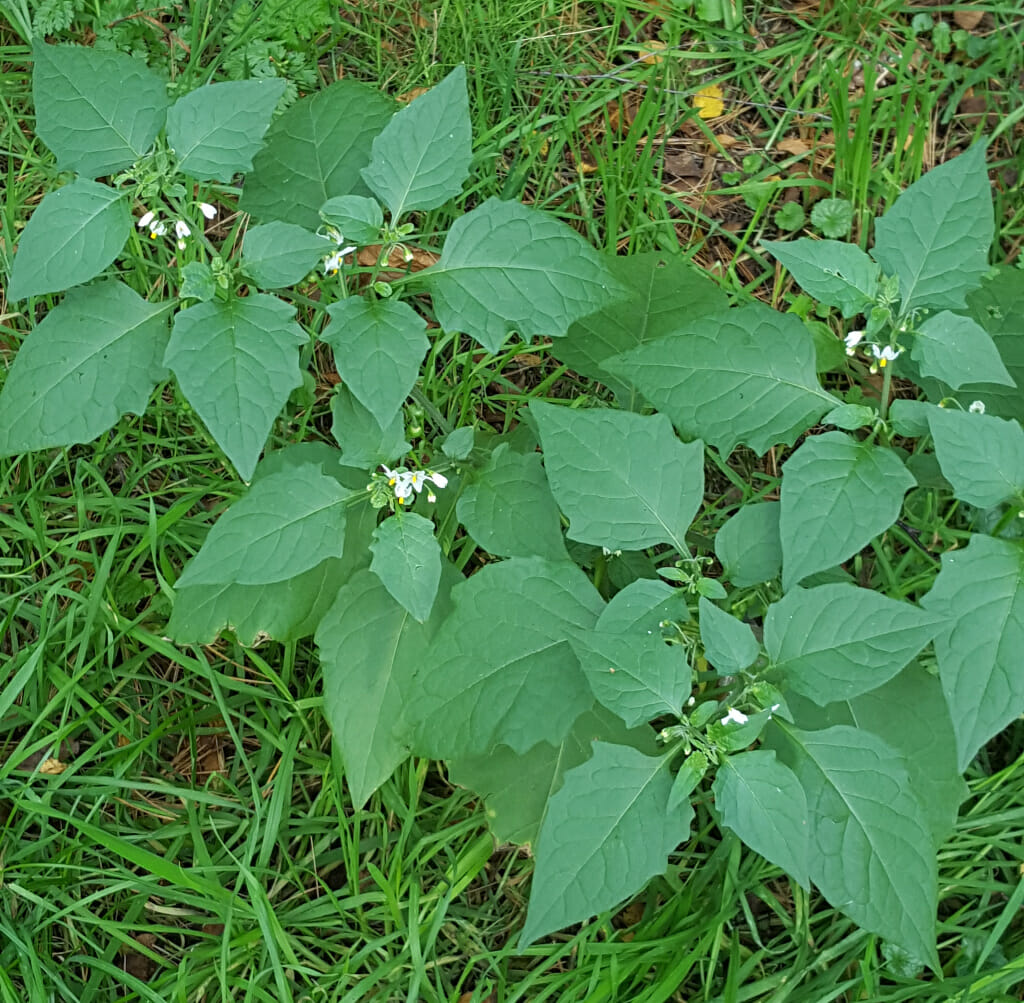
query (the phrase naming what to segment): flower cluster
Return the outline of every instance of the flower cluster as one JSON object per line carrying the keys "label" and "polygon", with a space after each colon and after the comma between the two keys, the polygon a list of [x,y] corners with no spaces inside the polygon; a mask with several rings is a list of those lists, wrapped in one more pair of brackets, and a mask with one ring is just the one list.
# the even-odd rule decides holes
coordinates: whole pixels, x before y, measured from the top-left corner
{"label": "flower cluster", "polygon": [[[864,347],[875,360],[872,365],[872,372],[880,368],[885,368],[887,364],[895,360],[903,352],[902,348],[894,347],[890,345],[880,346],[876,344],[870,343]],[[852,357],[865,336],[865,330],[853,330],[845,337],[846,354]]]}
{"label": "flower cluster", "polygon": [[[403,468],[392,469],[382,464],[382,468],[387,478],[388,486],[393,489],[396,503],[401,506],[415,493],[419,494],[428,482],[441,490],[447,486],[448,480],[445,476],[430,470],[409,471]],[[436,496],[432,489],[428,487],[427,492],[428,501],[432,503],[436,501]]]}
{"label": "flower cluster", "polygon": [[[168,224],[160,219],[157,212],[149,209],[137,222],[137,227],[141,230],[149,230],[149,239],[154,240],[168,233]],[[174,220],[170,225],[174,232],[178,249],[183,250],[186,245],[186,240],[193,232],[188,222],[183,219]],[[201,202],[197,204],[200,211],[206,219],[211,220],[216,216],[217,209],[209,203]]]}

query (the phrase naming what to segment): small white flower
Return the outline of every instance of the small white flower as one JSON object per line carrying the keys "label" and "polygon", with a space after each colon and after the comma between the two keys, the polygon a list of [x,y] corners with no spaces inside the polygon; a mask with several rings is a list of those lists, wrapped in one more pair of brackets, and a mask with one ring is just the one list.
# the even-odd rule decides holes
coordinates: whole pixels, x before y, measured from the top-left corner
{"label": "small white flower", "polygon": [[211,204],[204,202],[198,203],[198,207],[204,217],[208,220],[214,219],[217,213],[217,209]]}
{"label": "small white flower", "polygon": [[901,353],[902,349],[895,349],[890,346],[886,346],[882,348],[876,345],[871,345],[870,348],[872,354],[877,361],[880,368],[884,368],[888,363],[894,361]]}
{"label": "small white flower", "polygon": [[324,275],[330,275],[337,274],[344,262],[344,257],[356,249],[353,245],[338,249],[325,258],[324,263]]}
{"label": "small white flower", "polygon": [[[388,478],[388,485],[393,488],[396,500],[399,505],[403,505],[413,494],[422,492],[428,482],[439,488],[447,487],[448,479],[444,476],[431,471],[408,471],[403,468],[391,469],[382,464],[383,470]],[[428,488],[427,495],[428,499],[431,503],[436,502],[436,494]]]}
{"label": "small white flower", "polygon": [[853,356],[857,345],[862,341],[865,335],[865,331],[861,330],[855,330],[849,332],[845,338],[846,352],[847,356]]}
{"label": "small white flower", "polygon": [[744,724],[748,722],[748,716],[733,708],[729,708],[728,712],[723,721],[727,723]]}
{"label": "small white flower", "polygon": [[156,239],[157,237],[165,235],[167,231],[166,225],[162,221],[157,221],[152,224],[150,231],[150,239]]}
{"label": "small white flower", "polygon": [[984,414],[985,412],[985,406],[983,401],[976,400],[971,403],[968,409],[969,413]]}
{"label": "small white flower", "polygon": [[191,235],[191,230],[187,223],[183,220],[179,220],[174,223],[174,228],[177,239],[177,246],[179,250],[183,250],[187,244],[185,238]]}
{"label": "small white flower", "polygon": [[155,218],[157,214],[153,211],[148,211],[137,221],[137,228],[145,230]]}

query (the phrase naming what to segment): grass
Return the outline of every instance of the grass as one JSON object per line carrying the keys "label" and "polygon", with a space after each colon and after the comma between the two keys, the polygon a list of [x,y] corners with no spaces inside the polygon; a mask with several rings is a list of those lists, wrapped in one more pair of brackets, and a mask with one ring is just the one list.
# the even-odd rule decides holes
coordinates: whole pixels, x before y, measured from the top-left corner
{"label": "grass", "polygon": [[[177,576],[238,484],[171,390],[88,446],[0,461],[0,934],[0,1001],[325,1001],[564,1001],[820,1003],[836,1000],[992,1003],[1019,998],[1023,982],[1024,738],[1018,726],[994,742],[971,768],[971,796],[940,858],[940,947],[946,979],[903,974],[878,943],[718,829],[706,803],[667,872],[625,908],[518,953],[514,941],[523,921],[532,861],[512,846],[494,847],[481,804],[448,781],[443,765],[410,760],[360,809],[351,804],[325,722],[313,644],[175,646],[163,638]],[[74,3],[79,18],[63,38],[110,32],[144,50],[185,88],[276,52],[296,81],[357,76],[400,96],[433,83],[460,60],[468,64],[478,153],[466,205],[493,195],[520,198],[554,211],[608,251],[681,251],[733,291],[782,302],[790,295],[757,245],[779,235],[773,216],[784,200],[849,199],[862,241],[872,217],[921,172],[982,133],[992,133],[1001,259],[1017,261],[1024,232],[1024,205],[1009,171],[1021,169],[1022,15],[1015,2],[989,2],[973,55],[937,52],[931,34],[913,34],[913,9],[904,3],[708,4],[702,19],[679,3],[474,1],[330,6],[313,30],[238,4],[197,3],[107,26],[103,5]],[[435,338],[422,389],[429,435],[478,417],[505,431],[526,399],[603,393],[554,362],[541,345],[484,358],[455,338]],[[50,155],[33,136],[26,34],[39,5],[17,0],[0,30],[0,94],[4,188],[0,234],[5,272],[20,228],[56,173]],[[866,571],[892,595],[930,581],[934,556],[964,528],[926,511],[911,530],[940,537],[927,551],[901,529]],[[709,537],[746,493],[776,491],[779,474],[741,452],[708,477],[721,499],[697,530]],[[278,422],[275,443],[328,437],[329,362],[318,358],[319,393]],[[32,322],[0,300],[0,358],[8,363]],[[692,112],[695,92],[713,84],[723,91],[723,115],[703,121]],[[441,209],[423,221],[428,245],[452,220]],[[982,114],[960,110],[969,91],[987,102]],[[295,301],[313,319],[316,301]]]}

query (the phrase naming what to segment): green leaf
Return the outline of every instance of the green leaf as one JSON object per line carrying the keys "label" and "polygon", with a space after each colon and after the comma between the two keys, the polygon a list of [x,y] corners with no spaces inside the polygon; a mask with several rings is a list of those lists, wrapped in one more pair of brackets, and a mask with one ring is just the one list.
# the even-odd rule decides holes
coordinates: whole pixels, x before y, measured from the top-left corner
{"label": "green leaf", "polygon": [[944,694],[952,715],[960,770],[965,770],[981,746],[1024,712],[1024,674],[1020,670],[1020,653],[1024,648],[1024,547],[1017,541],[1005,541],[978,534],[972,536],[967,547],[942,554],[942,568],[930,592],[921,600],[924,608],[946,622],[934,642]]}
{"label": "green leaf", "polygon": [[692,687],[692,673],[683,651],[678,645],[668,646],[657,631],[649,634],[634,632],[618,634],[597,630],[573,632],[571,643],[595,697],[606,707],[620,717],[628,727],[635,727],[662,715],[679,715]]}
{"label": "green leaf", "polygon": [[133,227],[124,195],[104,185],[88,180],[79,179],[46,195],[27,223],[20,238],[12,269],[7,294],[12,301],[64,290],[92,279],[110,265],[120,252]]}
{"label": "green leaf", "polygon": [[215,83],[200,87],[179,98],[168,110],[166,131],[169,145],[177,157],[179,170],[196,179],[229,182],[236,174],[251,170],[253,158],[261,148],[275,108],[286,88],[286,81],[279,77]]}
{"label": "green leaf", "polygon": [[710,666],[714,668],[720,676],[739,674],[753,664],[760,653],[760,647],[749,625],[744,623],[720,609],[702,596],[699,600],[699,620],[701,640],[704,647],[705,656]]}
{"label": "green leaf", "polygon": [[666,620],[684,622],[690,619],[683,592],[661,581],[642,578],[632,582],[615,594],[601,613],[597,623],[597,630],[613,633],[654,633],[659,631],[661,622]]}
{"label": "green leaf", "polygon": [[593,704],[593,696],[567,639],[572,629],[592,629],[604,603],[583,572],[568,562],[553,563],[537,558],[515,558],[486,566],[452,591],[455,608],[436,637],[417,680],[417,709],[420,719],[416,752],[435,758],[483,754],[501,742],[522,753],[538,742],[560,743],[575,719]]}
{"label": "green leaf", "polygon": [[707,757],[702,753],[692,751],[680,765],[674,778],[667,807],[670,813],[689,801],[690,796],[705,776],[709,765]]}
{"label": "green leaf", "polygon": [[560,516],[537,453],[517,453],[504,442],[493,451],[487,464],[474,480],[466,486],[458,499],[456,510],[459,519],[479,546],[491,554],[504,557],[527,557],[536,555],[551,560],[565,559],[566,552],[561,530]]}
{"label": "green leaf", "polygon": [[778,577],[782,567],[782,551],[779,533],[779,518],[780,506],[778,502],[762,502],[743,506],[721,526],[715,537],[715,553],[723,567],[724,577],[737,587],[745,587],[760,584]]}
{"label": "green leaf", "polygon": [[211,268],[206,262],[193,261],[185,264],[181,271],[182,277],[182,282],[179,293],[181,299],[195,299],[206,302],[215,296],[218,287]]}
{"label": "green leaf", "polygon": [[162,306],[150,304],[120,282],[110,280],[70,291],[61,304],[49,312],[21,345],[0,392],[0,456],[89,441],[110,428],[126,413],[143,414],[155,385],[167,375],[161,364],[168,337],[167,313]]}
{"label": "green leaf", "polygon": [[846,700],[879,687],[902,670],[933,639],[940,625],[934,616],[910,604],[888,598],[872,590],[834,583],[809,589],[795,588],[768,609],[765,623],[764,644],[774,668],[782,672],[789,688],[823,706],[836,700]]}
{"label": "green leaf", "polygon": [[1024,431],[1017,421],[1010,421],[984,414],[974,414],[954,408],[930,407],[927,413],[928,424],[935,443],[936,453],[943,474],[950,483],[955,497],[979,508],[988,508],[1006,501],[1024,499]]}
{"label": "green leaf", "polygon": [[797,202],[792,201],[783,203],[773,216],[774,224],[780,229],[786,231],[796,231],[804,226],[806,218],[804,208]]}
{"label": "green leaf", "polygon": [[817,228],[828,238],[836,239],[848,236],[851,231],[854,213],[853,206],[848,200],[839,198],[828,198],[819,200],[813,207],[811,214],[811,222]]}
{"label": "green leaf", "polygon": [[647,881],[667,868],[667,854],[687,838],[694,811],[687,802],[671,813],[666,810],[673,779],[666,759],[647,756],[630,747],[596,742],[591,759],[565,774],[562,788],[550,800],[537,843],[537,860],[526,923],[519,941],[519,950],[549,933],[613,907],[642,888]]}
{"label": "green leaf", "polygon": [[551,349],[557,358],[581,374],[605,383],[624,407],[634,411],[639,405],[639,394],[630,382],[612,377],[602,368],[602,363],[611,357],[676,331],[681,316],[691,319],[727,308],[728,298],[725,292],[702,272],[677,256],[653,252],[626,256],[607,256],[606,261],[611,274],[628,292],[628,298],[616,301],[573,324],[564,339],[559,339]]}
{"label": "green leaf", "polygon": [[336,600],[324,616],[315,635],[323,671],[325,713],[343,762],[346,780],[357,810],[409,754],[413,727],[407,711],[414,688],[414,678],[434,633],[448,611],[447,591],[459,575],[447,564],[444,576],[446,582],[434,606],[434,615],[424,623],[417,622],[393,597],[375,574],[360,570],[337,594]]}
{"label": "green leaf", "polygon": [[562,407],[533,400],[529,406],[539,428],[546,470],[557,502],[570,521],[568,535],[572,539],[613,550],[640,550],[661,543],[669,543],[682,555],[689,555],[684,535],[703,499],[703,442],[679,443],[667,419],[661,415],[644,416],[622,411]]}
{"label": "green leaf", "polygon": [[902,310],[906,312],[916,307],[955,308],[965,306],[965,294],[977,287],[988,270],[988,255],[994,235],[994,221],[990,185],[985,163],[985,143],[976,143],[968,151],[930,171],[900,195],[887,213],[876,221],[873,256],[887,273],[898,276]]}
{"label": "green leaf", "polygon": [[348,387],[364,407],[368,409],[381,427],[386,427],[400,410],[419,374],[420,365],[429,348],[425,321],[407,304],[399,300],[371,300],[354,296],[330,305],[327,309],[331,322],[319,339],[332,347],[337,370]]}
{"label": "green leaf", "polygon": [[806,293],[825,304],[840,309],[844,318],[850,318],[863,312],[876,300],[880,267],[855,245],[832,240],[815,240],[803,238],[792,242],[765,241],[764,246],[793,276]]}
{"label": "green leaf", "polygon": [[58,171],[73,171],[87,178],[103,177],[130,165],[149,150],[164,123],[168,101],[164,81],[145,66],[144,62],[115,51],[72,45],[50,46],[38,41],[33,46],[33,93],[36,116],[35,129],[40,139],[56,154]]}
{"label": "green leaf", "polygon": [[249,228],[245,235],[242,250],[242,267],[260,288],[285,288],[303,280],[335,246],[332,241],[293,224],[276,221],[263,225]]}
{"label": "green leaf", "polygon": [[373,559],[370,570],[377,575],[393,598],[419,622],[424,623],[431,614],[441,577],[442,555],[431,521],[415,513],[400,511],[385,520],[376,528],[372,545]]}
{"label": "green leaf", "polygon": [[878,411],[869,406],[853,404],[845,404],[835,408],[821,419],[822,424],[831,425],[850,431],[872,426],[878,418]]}
{"label": "green leaf", "polygon": [[412,446],[405,439],[404,415],[397,413],[384,429],[379,425],[374,417],[355,397],[347,387],[340,385],[336,388],[332,404],[332,436],[341,448],[344,464],[371,471],[382,464],[390,463],[410,450]]}
{"label": "green leaf", "polygon": [[389,207],[393,225],[407,211],[437,208],[459,194],[468,175],[472,154],[472,128],[469,110],[465,66],[459,65],[439,83],[395,114],[388,124],[373,141],[370,163],[361,173],[365,182]]}
{"label": "green leaf", "polygon": [[284,581],[314,567],[327,557],[342,557],[347,507],[352,497],[366,493],[349,491],[334,478],[326,475],[314,464],[305,464],[296,468],[256,480],[247,493],[218,519],[195,557],[189,562],[177,583],[178,587],[231,583],[258,585]]}
{"label": "green leaf", "polygon": [[473,450],[475,437],[475,428],[471,425],[456,428],[446,436],[442,442],[442,450],[445,456],[455,461],[462,461],[467,459]]}
{"label": "green leaf", "polygon": [[448,765],[448,778],[451,782],[475,791],[485,800],[488,823],[498,841],[530,846],[535,843],[550,797],[560,789],[566,772],[583,763],[590,757],[592,743],[598,741],[632,746],[652,756],[656,751],[653,732],[647,727],[627,729],[619,718],[598,704],[578,718],[564,739],[557,746],[542,741],[521,755],[500,744],[485,756],[455,760]]}
{"label": "green leaf", "polygon": [[723,823],[735,832],[745,843],[772,863],[780,867],[807,890],[810,882],[808,868],[809,832],[807,799],[796,775],[769,750],[756,750],[725,758],[719,768],[712,789]]}
{"label": "green leaf", "polygon": [[253,170],[247,175],[239,203],[240,208],[261,220],[284,220],[314,230],[320,225],[319,210],[329,198],[351,194],[369,194],[359,173],[369,160],[372,141],[393,115],[394,103],[375,89],[354,81],[344,80],[299,100],[273,122],[267,133],[264,147],[254,158]]}
{"label": "green leaf", "polygon": [[916,483],[897,454],[889,449],[858,441],[841,432],[831,432],[806,439],[783,466],[779,528],[783,553],[783,588],[787,590],[812,573],[833,567],[857,553],[875,537],[890,527],[899,515],[904,494]]}
{"label": "green leaf", "polygon": [[816,378],[814,347],[809,333],[796,315],[782,315],[759,303],[690,320],[677,332],[608,360],[604,367],[613,374],[632,381],[646,399],[669,417],[684,438],[701,438],[726,455],[742,442],[761,454],[780,442],[790,444],[838,401],[821,388]]}
{"label": "green leaf", "polygon": [[417,274],[432,296],[437,319],[445,331],[470,333],[486,350],[497,353],[509,332],[515,329],[523,340],[539,335],[562,337],[573,322],[612,301],[623,292],[606,267],[603,257],[566,224],[537,209],[492,198],[455,221],[450,230],[438,263]]}
{"label": "green leaf", "polygon": [[319,215],[324,222],[336,228],[342,236],[344,243],[354,243],[361,246],[378,242],[383,224],[383,214],[380,206],[375,199],[364,196],[351,195],[336,197],[328,200],[320,209]]}
{"label": "green leaf", "polygon": [[250,479],[273,422],[293,389],[303,384],[297,348],[309,339],[295,321],[294,307],[266,293],[200,303],[177,313],[164,363],[175,373],[183,393],[244,480]]}
{"label": "green leaf", "polygon": [[913,339],[911,357],[919,365],[921,374],[942,380],[952,388],[957,389],[969,383],[983,382],[1014,386],[1014,381],[1007,370],[991,337],[979,324],[969,318],[943,311],[926,319]]}

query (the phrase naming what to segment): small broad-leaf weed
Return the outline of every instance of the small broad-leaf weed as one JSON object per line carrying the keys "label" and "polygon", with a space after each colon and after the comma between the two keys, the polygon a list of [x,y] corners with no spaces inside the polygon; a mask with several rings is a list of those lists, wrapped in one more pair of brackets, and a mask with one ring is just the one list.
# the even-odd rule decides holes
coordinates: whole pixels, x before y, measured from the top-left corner
{"label": "small broad-leaf weed", "polygon": [[[473,158],[464,68],[401,109],[366,86],[344,80],[298,101],[273,121],[283,85],[272,80],[209,84],[168,103],[166,83],[137,61],[116,53],[37,44],[34,84],[39,134],[74,179],[46,195],[24,228],[7,290],[12,301],[69,291],[24,340],[0,393],[0,456],[66,446],[99,436],[128,412],[139,414],[168,373],[248,489],[219,519],[178,580],[168,634],[179,643],[207,643],[229,628],[242,643],[316,635],[326,707],[354,803],[361,806],[410,753],[448,760],[451,777],[485,797],[496,837],[532,846],[537,868],[521,945],[616,906],[661,872],[688,833],[698,797],[749,846],[910,957],[936,967],[937,852],[967,791],[961,775],[982,745],[1024,712],[1024,552],[1017,521],[1024,512],[1022,274],[988,269],[994,219],[982,143],[923,176],[877,222],[871,252],[828,238],[766,244],[807,296],[832,309],[847,398],[824,389],[812,325],[753,301],[735,305],[711,282],[665,255],[606,258],[553,216],[511,201],[484,200],[454,222],[433,265],[413,271],[419,214],[459,197]],[[431,343],[429,324],[467,335],[494,354],[511,334],[550,337],[552,355],[614,391],[618,407],[530,402],[514,435],[450,426],[433,407],[434,437],[423,434],[419,375]],[[960,504],[974,531],[939,561],[912,539],[934,570],[909,601],[854,582],[843,563],[865,570],[911,502],[925,494],[933,505]],[[318,340],[331,349],[342,382],[332,401],[336,447],[301,442],[260,455]],[[704,493],[707,450],[724,462],[738,446],[758,454],[789,446],[775,497],[756,492],[710,538],[691,529],[721,504]],[[171,244],[179,297],[152,303],[123,281],[152,245]],[[253,216],[238,254],[209,237],[226,183],[245,173],[238,206]],[[304,324],[278,290],[317,283]]]}

